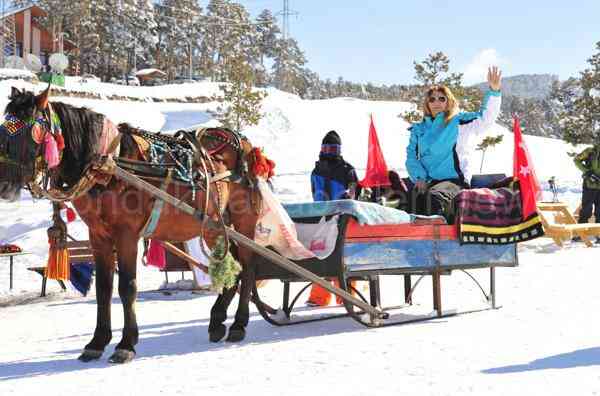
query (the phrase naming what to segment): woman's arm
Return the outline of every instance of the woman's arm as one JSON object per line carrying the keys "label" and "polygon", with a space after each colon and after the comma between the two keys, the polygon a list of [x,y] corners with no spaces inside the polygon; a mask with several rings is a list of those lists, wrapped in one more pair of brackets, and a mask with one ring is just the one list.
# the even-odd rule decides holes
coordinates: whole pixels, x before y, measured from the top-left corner
{"label": "woman's arm", "polygon": [[470,134],[479,135],[483,133],[492,126],[499,116],[501,107],[501,94],[500,90],[501,86],[501,73],[497,67],[493,67],[488,70],[488,82],[490,89],[485,95],[479,112],[475,113],[467,113],[460,121],[460,128],[462,132]]}
{"label": "woman's arm", "polygon": [[423,166],[417,157],[417,149],[418,151],[417,142],[417,135],[416,128],[414,125],[411,129],[411,133],[409,141],[407,148],[406,167],[410,178],[413,182],[417,182],[419,180],[426,181],[428,177],[427,171]]}

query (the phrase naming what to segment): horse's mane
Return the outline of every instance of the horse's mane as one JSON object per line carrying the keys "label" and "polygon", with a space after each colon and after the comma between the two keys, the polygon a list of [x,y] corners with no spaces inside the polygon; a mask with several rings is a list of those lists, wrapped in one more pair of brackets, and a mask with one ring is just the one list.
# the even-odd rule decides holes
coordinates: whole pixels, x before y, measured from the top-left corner
{"label": "horse's mane", "polygon": [[76,184],[81,178],[85,169],[91,162],[99,147],[99,140],[101,136],[104,123],[104,115],[95,112],[86,108],[80,108],[67,104],[59,102],[52,102],[52,107],[60,119],[65,146],[57,180],[57,187],[68,188]]}

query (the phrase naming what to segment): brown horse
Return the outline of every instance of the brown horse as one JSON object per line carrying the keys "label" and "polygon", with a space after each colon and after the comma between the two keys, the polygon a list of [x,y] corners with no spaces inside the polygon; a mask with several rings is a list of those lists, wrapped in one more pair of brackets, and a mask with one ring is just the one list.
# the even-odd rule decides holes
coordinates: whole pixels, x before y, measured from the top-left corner
{"label": "brown horse", "polygon": [[[111,319],[111,304],[115,266],[118,265],[118,290],[124,310],[124,326],[122,337],[109,361],[123,363],[133,359],[138,338],[135,302],[137,294],[136,267],[140,234],[147,230],[151,213],[156,213],[156,198],[112,177],[90,171],[90,165],[103,154],[101,147],[106,148],[107,121],[104,116],[87,109],[60,103],[48,103],[48,90],[37,96],[14,88],[5,111],[6,120],[0,128],[0,199],[15,200],[21,188],[29,188],[34,196],[43,190],[55,200],[71,200],[76,210],[89,228],[89,237],[96,264],[97,323],[93,337],[78,359],[88,361],[100,358],[112,338]],[[256,174],[251,173],[256,156],[247,140],[227,129],[208,129],[194,142],[177,145],[195,154],[193,182],[178,179],[171,170],[168,177],[146,177],[147,181],[166,190],[170,194],[202,211],[208,217],[217,220],[222,216],[239,232],[253,240],[260,197],[255,187]],[[212,247],[219,232],[213,229],[202,229],[202,223],[165,202],[150,238],[169,241],[185,241],[203,234],[208,245]],[[242,266],[240,300],[234,323],[230,326],[227,341],[235,342],[244,339],[249,317],[249,304],[254,277],[251,257],[253,252],[239,246],[235,252]],[[226,310],[237,290],[237,285],[220,293],[210,312],[209,339],[215,343],[225,337]],[[148,153],[143,150],[135,130],[125,125],[119,125],[120,143],[119,159],[124,158],[138,165],[147,161]],[[48,170],[48,159],[42,155],[53,140],[60,148],[62,139],[64,144],[59,165]],[[152,138],[173,143],[174,137],[146,134],[146,140]],[[211,152],[210,158],[201,155],[205,150]],[[233,175],[222,178],[229,170]],[[82,186],[82,180],[89,180],[87,185]],[[119,140],[113,138],[111,148]]]}

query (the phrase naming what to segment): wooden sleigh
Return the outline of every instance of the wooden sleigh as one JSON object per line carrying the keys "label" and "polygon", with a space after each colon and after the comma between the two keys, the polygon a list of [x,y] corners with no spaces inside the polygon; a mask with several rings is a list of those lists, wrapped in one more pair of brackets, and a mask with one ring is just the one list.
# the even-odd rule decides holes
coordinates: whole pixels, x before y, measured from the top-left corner
{"label": "wooden sleigh", "polygon": [[[444,311],[441,284],[442,275],[449,275],[455,271],[464,273],[477,284],[484,296],[484,305],[481,309],[497,308],[496,299],[495,267],[513,267],[518,265],[516,245],[459,245],[456,225],[447,225],[441,219],[421,220],[413,223],[392,225],[360,225],[351,215],[343,214],[338,217],[338,237],[334,252],[324,260],[314,259],[300,260],[295,263],[321,277],[338,279],[341,289],[354,293],[363,301],[386,314],[375,322],[363,309],[345,301],[343,308],[331,309],[299,307],[298,302],[311,283],[306,284],[292,296],[292,284],[305,280],[259,256],[255,259],[258,280],[277,279],[283,283],[280,308],[274,311],[272,301],[264,302],[258,290],[254,290],[258,302],[257,306],[264,319],[275,325],[289,325],[346,316],[350,316],[365,326],[374,327],[419,321],[467,312]],[[401,308],[411,306],[413,293],[425,276],[432,276],[433,310],[421,315],[403,315]],[[380,276],[399,275],[403,277],[403,290],[398,291],[398,301],[391,305],[383,305],[380,286]],[[481,284],[469,271],[476,269],[489,269],[489,289],[485,291]],[[351,287],[352,281],[366,281],[368,285],[368,295]],[[294,222],[318,222],[319,218],[294,218]],[[413,277],[418,277],[413,285]]]}

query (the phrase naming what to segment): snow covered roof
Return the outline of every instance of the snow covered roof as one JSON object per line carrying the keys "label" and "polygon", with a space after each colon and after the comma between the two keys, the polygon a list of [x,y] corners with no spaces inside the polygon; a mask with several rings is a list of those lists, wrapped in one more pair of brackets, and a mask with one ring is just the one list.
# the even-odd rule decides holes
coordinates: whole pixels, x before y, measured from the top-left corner
{"label": "snow covered roof", "polygon": [[147,68],[149,69],[144,69],[140,70],[135,73],[136,76],[148,76],[152,75],[161,76],[166,76],[166,73],[158,69],[154,68]]}
{"label": "snow covered roof", "polygon": [[19,79],[20,78],[31,78],[35,77],[35,74],[28,70],[20,69],[4,68],[0,68],[0,78],[4,79],[11,78]]}

